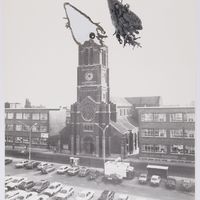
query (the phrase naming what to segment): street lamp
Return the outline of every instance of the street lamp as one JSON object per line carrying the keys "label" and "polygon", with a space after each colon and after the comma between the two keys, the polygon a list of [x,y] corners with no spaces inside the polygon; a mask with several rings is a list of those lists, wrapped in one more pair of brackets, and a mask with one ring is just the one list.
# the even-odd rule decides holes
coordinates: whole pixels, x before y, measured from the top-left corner
{"label": "street lamp", "polygon": [[35,123],[30,127],[26,124],[20,121],[17,121],[20,123],[26,127],[27,127],[27,128],[29,132],[29,162],[31,159],[31,140],[32,140],[31,136],[32,132],[32,128],[38,124],[39,123]]}
{"label": "street lamp", "polygon": [[100,128],[103,134],[103,139],[102,137],[103,141],[103,148],[102,146],[103,152],[103,157],[104,169],[105,171],[105,164],[106,150],[105,136],[106,130],[109,126],[109,124],[107,124],[103,129],[100,125],[96,123],[94,124],[98,126],[98,128]]}

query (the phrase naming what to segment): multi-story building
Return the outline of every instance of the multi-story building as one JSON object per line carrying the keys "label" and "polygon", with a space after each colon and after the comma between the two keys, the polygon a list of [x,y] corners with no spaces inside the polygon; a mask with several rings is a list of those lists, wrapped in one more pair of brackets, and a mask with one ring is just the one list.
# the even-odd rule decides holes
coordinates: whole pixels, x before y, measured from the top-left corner
{"label": "multi-story building", "polygon": [[184,160],[188,162],[194,160],[195,150],[195,111],[194,107],[166,107],[163,106],[159,107],[137,107],[139,122],[139,156],[142,158],[158,158],[158,160],[170,160],[168,161]]}
{"label": "multi-story building", "polygon": [[60,109],[38,108],[23,108],[21,107],[15,108],[5,108],[5,141],[6,145],[12,145],[13,147],[18,146],[28,146],[29,142],[30,130],[31,132],[31,138],[32,146],[39,147],[46,147],[47,145],[48,138],[54,135],[59,135],[60,130],[62,130],[66,125],[66,117],[69,110],[58,108]]}

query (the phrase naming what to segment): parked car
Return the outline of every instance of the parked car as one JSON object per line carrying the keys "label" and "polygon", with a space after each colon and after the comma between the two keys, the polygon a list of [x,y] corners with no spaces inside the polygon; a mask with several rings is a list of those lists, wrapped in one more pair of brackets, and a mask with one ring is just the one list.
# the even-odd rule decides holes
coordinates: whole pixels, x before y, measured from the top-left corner
{"label": "parked car", "polygon": [[27,180],[22,182],[18,185],[18,189],[25,190],[27,190],[31,188],[35,185],[35,182],[31,180]]}
{"label": "parked car", "polygon": [[58,182],[55,182],[51,183],[47,189],[43,191],[43,194],[45,194],[49,196],[53,196],[54,195],[62,189],[62,184]]}
{"label": "parked car", "polygon": [[51,183],[47,180],[41,180],[37,182],[36,182],[35,186],[31,188],[31,191],[34,191],[39,193],[48,188],[50,184]]}
{"label": "parked car", "polygon": [[21,168],[25,167],[28,163],[30,161],[26,160],[23,160],[18,162],[15,164],[16,169],[17,168]]}
{"label": "parked car", "polygon": [[114,191],[104,190],[101,194],[101,196],[97,199],[100,200],[113,200],[114,199],[115,193]]}
{"label": "parked car", "polygon": [[16,178],[12,178],[14,179],[5,186],[9,189],[7,190],[11,190],[17,188],[20,183],[28,179],[25,177],[14,177]]}
{"label": "parked car", "polygon": [[81,169],[77,166],[69,168],[68,172],[67,170],[68,175],[73,175],[71,176],[78,174],[79,173],[79,169]]}
{"label": "parked car", "polygon": [[116,200],[129,200],[129,196],[126,194],[119,194],[118,199]]}
{"label": "parked car", "polygon": [[6,158],[5,161],[5,165],[9,164],[13,162],[13,160],[11,159]]}
{"label": "parked car", "polygon": [[76,200],[88,200],[92,199],[94,195],[94,191],[84,190],[79,193],[78,194],[76,198]]}
{"label": "parked car", "polygon": [[96,170],[90,170],[88,177],[88,180],[94,180],[98,177],[100,176],[100,172]]}
{"label": "parked car", "polygon": [[191,180],[187,180],[185,179],[181,181],[181,190],[188,192],[191,192],[193,187],[193,184]]}
{"label": "parked car", "polygon": [[165,183],[165,187],[169,189],[175,189],[176,187],[176,179],[175,179],[171,177],[167,177],[167,179]]}
{"label": "parked car", "polygon": [[148,180],[148,178],[147,174],[143,173],[141,174],[140,175],[138,179],[138,182],[141,184],[146,184]]}
{"label": "parked car", "polygon": [[71,165],[66,165],[62,166],[57,169],[57,173],[59,174],[63,174],[67,172],[69,170],[70,166]]}
{"label": "parked car", "polygon": [[11,191],[8,191],[5,195],[5,199],[10,199],[17,196],[20,192],[20,190],[15,190]]}
{"label": "parked car", "polygon": [[150,183],[152,186],[159,186],[161,181],[161,177],[157,175],[153,175],[151,178]]}
{"label": "parked car", "polygon": [[74,188],[71,186],[64,186],[54,197],[55,200],[66,200],[71,196],[74,194]]}
{"label": "parked car", "polygon": [[30,163],[29,161],[25,167],[27,169],[32,169],[37,167],[40,163],[39,161],[30,161]]}
{"label": "parked car", "polygon": [[42,175],[43,174],[47,174],[55,170],[55,167],[53,166],[45,166],[47,167],[43,167],[41,170]]}
{"label": "parked car", "polygon": [[47,195],[41,194],[43,195],[39,195],[35,200],[49,200],[49,196]]}
{"label": "parked car", "polygon": [[5,176],[5,185],[6,185],[10,182],[16,177],[14,176]]}
{"label": "parked car", "polygon": [[103,176],[102,181],[106,183],[110,183],[109,182],[114,184],[118,184],[122,183],[123,178],[119,175],[117,174],[110,174],[112,175],[107,175]]}
{"label": "parked car", "polygon": [[20,191],[20,194],[10,200],[35,200],[37,197],[37,193],[35,192],[30,192]]}
{"label": "parked car", "polygon": [[37,166],[38,171],[39,170],[40,170],[45,167],[49,166],[53,166],[53,164],[52,163],[42,162]]}
{"label": "parked car", "polygon": [[80,177],[84,177],[88,175],[90,171],[87,167],[81,167],[79,171],[79,175]]}

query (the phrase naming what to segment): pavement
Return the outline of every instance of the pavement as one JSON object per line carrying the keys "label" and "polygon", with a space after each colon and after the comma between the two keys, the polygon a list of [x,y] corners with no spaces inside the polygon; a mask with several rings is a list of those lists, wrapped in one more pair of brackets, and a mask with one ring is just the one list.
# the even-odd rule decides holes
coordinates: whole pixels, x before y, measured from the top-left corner
{"label": "pavement", "polygon": [[[132,180],[124,180],[121,185],[106,184],[101,181],[101,178],[94,181],[89,181],[83,177],[81,178],[77,176],[58,175],[55,171],[49,174],[45,175],[41,175],[38,171],[34,170],[18,169],[14,169],[14,163],[22,159],[19,158],[13,158],[13,163],[6,165],[5,170],[5,175],[11,175],[24,176],[35,181],[43,179],[47,179],[51,182],[57,181],[65,184],[74,186],[78,192],[79,191],[85,189],[95,190],[95,196],[94,200],[98,199],[102,191],[106,189],[116,191],[116,200],[120,192],[121,193],[130,195],[130,200],[187,200],[194,200],[194,193],[185,193],[180,190],[178,184],[176,190],[167,190],[164,185],[163,181],[159,187],[152,187],[148,184],[146,185],[142,185],[138,184],[137,177]],[[57,168],[63,164],[54,163],[55,167]],[[177,179],[177,185],[181,179],[180,177],[176,177]],[[71,198],[73,199],[68,200],[75,200],[75,198]],[[195,179],[190,179],[193,181]]]}

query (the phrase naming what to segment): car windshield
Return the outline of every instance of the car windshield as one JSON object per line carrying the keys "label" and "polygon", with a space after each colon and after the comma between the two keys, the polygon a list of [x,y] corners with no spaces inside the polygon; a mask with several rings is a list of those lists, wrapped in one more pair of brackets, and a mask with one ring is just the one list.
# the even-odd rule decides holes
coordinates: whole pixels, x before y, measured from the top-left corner
{"label": "car windshield", "polygon": [[66,189],[64,189],[59,192],[64,194],[68,192]]}
{"label": "car windshield", "polygon": [[146,178],[146,175],[144,174],[139,176],[142,178]]}
{"label": "car windshield", "polygon": [[24,200],[26,198],[23,196],[19,196],[15,199],[18,200]]}
{"label": "car windshield", "polygon": [[51,189],[53,189],[57,186],[52,185],[48,188]]}
{"label": "car windshield", "polygon": [[156,177],[152,177],[153,182],[154,181],[158,180],[158,178]]}
{"label": "car windshield", "polygon": [[85,193],[79,193],[78,197],[79,195],[79,197],[84,198],[85,197]]}
{"label": "car windshield", "polygon": [[18,179],[15,179],[11,182],[16,183],[20,182],[19,181]]}
{"label": "car windshield", "polygon": [[35,186],[41,186],[42,184],[42,182],[37,182]]}

